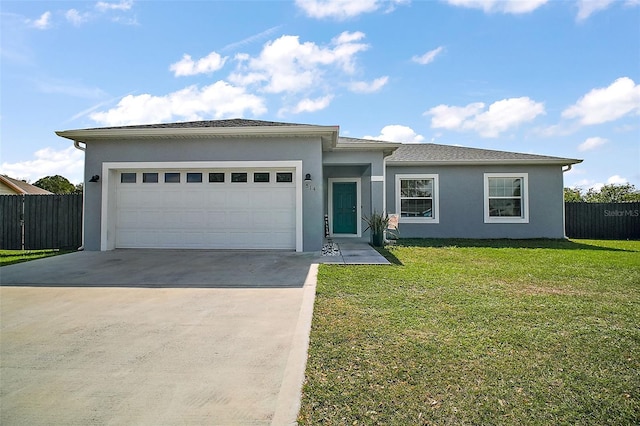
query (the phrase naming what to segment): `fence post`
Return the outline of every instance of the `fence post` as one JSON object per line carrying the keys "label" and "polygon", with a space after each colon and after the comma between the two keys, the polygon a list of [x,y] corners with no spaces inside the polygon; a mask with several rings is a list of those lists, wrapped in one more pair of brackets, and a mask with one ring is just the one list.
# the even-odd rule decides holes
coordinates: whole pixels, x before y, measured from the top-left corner
{"label": "fence post", "polygon": [[21,206],[20,221],[21,243],[21,250],[24,251],[25,249],[25,196],[24,194],[20,196],[21,198]]}

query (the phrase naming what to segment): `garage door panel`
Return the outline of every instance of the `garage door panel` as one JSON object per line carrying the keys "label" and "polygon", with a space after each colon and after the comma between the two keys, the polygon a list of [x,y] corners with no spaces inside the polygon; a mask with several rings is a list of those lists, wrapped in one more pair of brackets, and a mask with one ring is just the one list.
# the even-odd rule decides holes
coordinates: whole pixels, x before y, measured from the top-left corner
{"label": "garage door panel", "polygon": [[226,227],[226,218],[227,212],[223,211],[207,211],[207,220],[206,225],[207,229],[218,228],[222,228]]}
{"label": "garage door panel", "polygon": [[160,242],[161,234],[159,234],[153,230],[143,230],[137,232],[137,239],[139,244],[143,247],[156,247]]}
{"label": "garage door panel", "polygon": [[163,201],[162,192],[158,189],[154,189],[152,190],[144,190],[136,191],[135,195],[136,199],[133,205],[141,205],[146,207],[150,209],[157,209],[163,207]]}
{"label": "garage door panel", "polygon": [[226,200],[227,198],[227,206],[230,208],[234,208],[245,209],[251,206],[251,192],[244,190],[240,190],[234,191],[230,191],[227,195]]}
{"label": "garage door panel", "polygon": [[217,186],[213,186],[210,191],[206,193],[206,198],[207,202],[204,208],[213,209],[221,208],[227,205],[227,191],[224,189]]}
{"label": "garage door panel", "polygon": [[184,227],[191,228],[204,228],[206,225],[206,219],[207,215],[205,210],[200,210],[196,211],[186,211],[183,217]]}
{"label": "garage door panel", "polygon": [[133,210],[120,210],[117,214],[117,218],[118,222],[122,227],[131,228],[136,227],[139,223],[139,216],[140,212]]}
{"label": "garage door panel", "polygon": [[164,221],[162,212],[157,210],[144,210],[140,212],[139,219],[138,227],[142,228],[155,229],[159,228],[164,226]]}
{"label": "garage door panel", "polygon": [[[210,183],[206,181],[206,171],[201,171],[205,177],[205,183],[186,183],[186,170],[181,171],[181,183],[164,183],[161,178],[159,183],[142,183],[139,175],[136,184],[116,183],[116,247],[177,248],[296,249],[296,184],[275,182],[274,171],[269,183],[252,183],[254,169],[247,170],[249,182],[240,183],[230,182],[229,170],[226,174],[226,181],[221,183]],[[159,170],[161,177],[165,171]]]}
{"label": "garage door panel", "polygon": [[198,191],[188,191],[183,194],[182,202],[190,208],[200,209],[204,209],[206,206],[206,199],[203,198],[203,191],[202,189]]}
{"label": "garage door panel", "polygon": [[251,212],[246,211],[234,210],[228,210],[225,223],[227,228],[234,229],[246,229],[252,226],[252,216]]}
{"label": "garage door panel", "polygon": [[162,221],[164,227],[171,227],[169,228],[179,227],[181,223],[182,212],[174,210],[162,212],[162,217],[163,217]]}
{"label": "garage door panel", "polygon": [[[180,206],[184,204],[182,195],[179,189],[172,189],[163,191],[158,194],[161,198],[161,204],[162,208],[166,209],[170,209],[176,206]],[[176,184],[166,184],[173,186]]]}

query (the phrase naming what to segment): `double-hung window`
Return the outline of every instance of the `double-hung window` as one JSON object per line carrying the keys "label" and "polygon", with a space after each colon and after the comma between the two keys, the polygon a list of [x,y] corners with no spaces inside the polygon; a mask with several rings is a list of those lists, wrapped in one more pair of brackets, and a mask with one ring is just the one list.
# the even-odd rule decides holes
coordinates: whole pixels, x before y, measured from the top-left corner
{"label": "double-hung window", "polygon": [[396,177],[396,212],[400,215],[399,222],[439,223],[438,177],[438,174],[398,174]]}
{"label": "double-hung window", "polygon": [[484,201],[485,223],[528,223],[529,219],[528,196],[528,173],[484,173]]}

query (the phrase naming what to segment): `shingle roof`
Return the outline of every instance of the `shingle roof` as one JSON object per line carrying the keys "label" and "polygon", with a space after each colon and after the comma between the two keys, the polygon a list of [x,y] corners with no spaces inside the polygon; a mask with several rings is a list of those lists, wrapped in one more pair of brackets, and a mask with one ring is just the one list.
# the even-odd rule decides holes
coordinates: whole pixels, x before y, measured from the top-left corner
{"label": "shingle roof", "polygon": [[165,128],[209,128],[232,127],[262,127],[285,126],[309,126],[305,124],[277,122],[259,120],[235,118],[236,119],[213,120],[182,122],[150,124],[123,126],[103,127],[99,128],[85,129],[86,130],[128,129],[142,129]]}
{"label": "shingle roof", "polygon": [[473,148],[429,143],[421,144],[403,144],[387,159],[387,163],[401,164],[406,163],[471,163],[476,162],[480,163],[499,162],[531,162],[573,164],[581,162],[582,160],[558,157],[502,151]]}
{"label": "shingle roof", "polygon": [[26,182],[16,179],[11,178],[5,175],[0,175],[0,181],[14,190],[18,194],[24,194],[47,195],[51,195],[52,193],[48,191],[30,184]]}
{"label": "shingle roof", "polygon": [[[338,139],[339,144],[340,143],[359,144],[365,145],[376,144],[384,144],[388,145],[390,144],[394,144],[394,142],[385,141],[372,139],[364,139],[358,138],[344,137],[340,136]],[[400,145],[399,142],[398,145]]]}

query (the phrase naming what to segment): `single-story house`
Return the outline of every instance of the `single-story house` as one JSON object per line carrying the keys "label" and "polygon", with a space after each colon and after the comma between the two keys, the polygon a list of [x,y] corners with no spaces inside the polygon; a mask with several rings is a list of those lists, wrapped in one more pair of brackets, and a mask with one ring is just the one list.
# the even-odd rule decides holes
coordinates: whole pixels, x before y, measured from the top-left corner
{"label": "single-story house", "polygon": [[51,195],[52,193],[44,189],[37,187],[26,182],[21,180],[12,178],[6,175],[0,175],[0,195]]}
{"label": "single-story house", "polygon": [[84,215],[84,246],[86,250],[109,250],[117,248],[187,248],[284,249],[300,251],[320,251],[327,231],[332,237],[368,237],[362,218],[378,211],[399,215],[400,237],[519,238],[564,238],[563,172],[582,160],[566,158],[432,144],[410,144],[340,137],[338,126],[307,125],[244,119],[230,119],[59,131],[59,136],[73,140],[76,147],[85,151]]}

